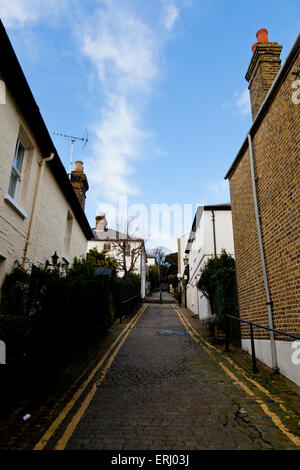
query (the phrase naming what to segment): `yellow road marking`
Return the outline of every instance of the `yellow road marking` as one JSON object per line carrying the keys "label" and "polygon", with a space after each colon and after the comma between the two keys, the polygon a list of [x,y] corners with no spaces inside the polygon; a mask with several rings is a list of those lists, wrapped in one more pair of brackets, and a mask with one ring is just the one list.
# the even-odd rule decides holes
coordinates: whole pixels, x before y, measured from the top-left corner
{"label": "yellow road marking", "polygon": [[135,320],[140,315],[146,310],[147,306],[144,305],[141,309],[130,321],[122,331],[117,338],[105,353],[89,375],[85,382],[80,386],[71,399],[59,414],[58,416],[47,430],[39,441],[32,450],[42,450],[47,444],[50,439],[54,434],[69,412],[73,407],[90,382],[106,360],[111,352],[122,337],[131,326]]}
{"label": "yellow road marking", "polygon": [[241,381],[235,376],[233,372],[228,369],[222,362],[219,362],[219,364],[227,374],[234,382],[238,383],[243,390],[250,396],[254,396],[254,393]]}
{"label": "yellow road marking", "polygon": [[67,427],[61,439],[57,443],[54,449],[57,450],[64,450],[67,444],[74,432],[79,422],[89,405],[96,392],[98,387],[104,379],[111,365],[123,344],[141,316],[144,310],[139,313],[137,318],[135,320],[130,326],[128,331],[120,342],[111,356],[107,364],[101,373],[100,377],[93,385],[91,389],[82,403],[80,408],[76,414],[73,417],[71,421]]}
{"label": "yellow road marking", "polygon": [[[185,320],[186,320],[184,316],[185,315],[181,315],[181,312],[177,310],[175,306],[173,306],[176,313],[178,314],[179,318],[183,324],[183,325],[190,335],[194,340],[196,343],[200,344],[201,341],[195,337],[192,330],[189,327],[189,326]],[[212,353],[202,344],[203,349],[212,357],[213,357]]]}
{"label": "yellow road marking", "polygon": [[278,416],[273,412],[269,410],[268,406],[261,400],[260,399],[256,399],[257,403],[258,402],[265,413],[267,415],[271,418],[274,424],[292,441],[296,446],[300,447],[300,437],[298,437],[291,433],[282,422]]}
{"label": "yellow road marking", "polygon": [[[261,399],[255,398],[257,402],[263,410],[265,414],[271,418],[273,422],[281,431],[284,434],[297,446],[300,446],[300,438],[290,432],[275,413],[269,410],[268,406]],[[174,305],[174,308],[180,319],[193,339],[195,340],[195,336],[193,332],[204,342],[208,345],[208,344],[190,324],[183,313]],[[231,379],[238,383],[243,390],[250,396],[253,397],[254,393],[231,371],[221,362],[218,363],[223,369]],[[261,391],[269,396],[272,396],[267,390],[255,381],[251,379],[250,382],[255,386]],[[230,360],[229,362],[235,366],[234,362]],[[218,348],[213,348],[219,353],[220,355],[220,351],[216,349]],[[217,359],[210,353],[211,356],[217,361]],[[208,350],[203,346],[202,342],[202,346],[207,352]],[[242,371],[237,365],[236,368]],[[196,341],[198,344],[199,342],[197,339]],[[247,376],[243,375],[249,380]]]}
{"label": "yellow road marking", "polygon": [[[241,368],[230,358],[226,356],[225,355],[225,359],[236,369],[243,375],[243,377],[255,386],[263,393],[276,402],[277,402],[283,411],[287,412],[287,411],[286,407],[282,404],[282,400],[272,395],[269,391],[256,381],[245,374],[242,368]],[[207,342],[193,327],[189,322],[183,313],[177,307],[177,309],[180,313],[184,317],[186,322],[198,337],[203,342],[209,347],[216,351],[219,354],[221,354],[220,350],[216,348],[212,345]]]}

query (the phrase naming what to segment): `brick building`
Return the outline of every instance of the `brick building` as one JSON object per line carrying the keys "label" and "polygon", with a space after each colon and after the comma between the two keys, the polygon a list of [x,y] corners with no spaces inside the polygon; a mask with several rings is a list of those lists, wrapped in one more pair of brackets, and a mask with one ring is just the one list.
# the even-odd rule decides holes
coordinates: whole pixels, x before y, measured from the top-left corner
{"label": "brick building", "polygon": [[[230,188],[237,276],[240,317],[288,333],[300,336],[300,276],[299,263],[300,255],[299,235],[300,205],[299,188],[300,174],[299,165],[300,143],[300,62],[299,58],[300,34],[297,38],[282,67],[280,69],[280,54],[282,46],[268,40],[268,32],[264,29],[257,32],[258,42],[252,46],[253,54],[246,76],[249,86],[253,119],[253,123],[245,140],[225,177],[229,179]],[[255,328],[255,346],[258,359],[275,369],[279,368],[281,373],[300,385],[300,366],[295,359],[293,339],[279,334],[274,335],[266,330]],[[242,327],[242,347],[246,350],[250,350],[249,328],[245,323]]]}

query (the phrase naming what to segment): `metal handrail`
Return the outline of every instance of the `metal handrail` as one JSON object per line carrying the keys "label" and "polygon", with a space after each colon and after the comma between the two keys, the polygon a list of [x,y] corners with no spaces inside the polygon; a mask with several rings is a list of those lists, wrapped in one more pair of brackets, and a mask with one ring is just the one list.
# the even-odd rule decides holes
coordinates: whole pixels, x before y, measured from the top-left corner
{"label": "metal handrail", "polygon": [[251,352],[252,356],[252,365],[253,373],[256,373],[258,369],[257,368],[256,361],[255,348],[254,339],[253,326],[277,333],[281,335],[283,335],[294,338],[298,340],[300,340],[300,336],[293,335],[289,333],[282,332],[282,331],[263,326],[253,322],[245,320],[242,319],[228,314],[225,314],[225,330],[226,338],[225,336],[226,352],[230,351],[229,350],[229,333],[228,322],[227,318],[231,318],[250,325]]}
{"label": "metal handrail", "polygon": [[285,333],[279,330],[273,329],[257,324],[256,323],[241,319],[237,317],[232,316],[227,314],[224,315],[227,317],[229,317],[240,321],[246,323],[254,325],[254,326],[262,328],[267,330],[272,331],[276,333],[288,336],[300,340],[300,336],[293,335],[289,333]]}
{"label": "metal handrail", "polygon": [[128,299],[126,299],[126,300],[121,302],[121,304],[124,304],[134,299],[139,298],[141,297],[139,296],[136,296],[132,297]]}
{"label": "metal handrail", "polygon": [[[142,302],[142,299],[140,295],[139,295],[127,299],[121,302],[120,303],[121,307],[120,312],[120,324],[122,321],[122,317],[125,316],[129,315],[130,305],[131,305],[130,302],[133,302],[134,304],[133,313],[135,313],[140,306]],[[126,311],[123,310],[124,306],[126,310]]]}

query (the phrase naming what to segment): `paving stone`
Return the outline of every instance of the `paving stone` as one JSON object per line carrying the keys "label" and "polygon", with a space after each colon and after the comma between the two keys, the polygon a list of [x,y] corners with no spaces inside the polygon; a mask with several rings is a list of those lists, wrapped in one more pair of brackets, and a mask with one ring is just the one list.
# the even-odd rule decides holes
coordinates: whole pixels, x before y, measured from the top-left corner
{"label": "paving stone", "polygon": [[[116,450],[120,448],[120,435],[127,439],[122,449],[187,449],[256,449],[293,447],[288,439],[282,438],[282,433],[278,428],[268,429],[262,425],[263,412],[261,408],[254,414],[252,405],[249,410],[246,405],[253,403],[238,384],[233,382],[201,345],[197,344],[187,334],[176,334],[184,331],[184,327],[171,305],[150,303],[146,311],[121,348],[102,384],[99,388],[68,444],[67,449],[77,449],[80,436],[91,435],[96,426],[98,436],[107,436],[98,438],[99,449],[103,443]],[[247,408],[247,421],[242,417],[237,419],[236,414],[241,408]],[[261,436],[268,434],[268,444]]]}

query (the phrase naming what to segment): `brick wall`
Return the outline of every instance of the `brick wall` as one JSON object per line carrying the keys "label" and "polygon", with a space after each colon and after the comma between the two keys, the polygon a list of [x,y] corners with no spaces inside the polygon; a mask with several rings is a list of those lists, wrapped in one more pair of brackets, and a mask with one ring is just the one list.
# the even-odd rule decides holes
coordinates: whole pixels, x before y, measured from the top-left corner
{"label": "brick wall", "polygon": [[275,79],[278,72],[279,72],[281,63],[280,56],[282,46],[272,42],[268,42],[266,43],[257,43],[255,51],[253,55],[247,72],[245,77],[249,84],[249,88],[251,100],[252,117],[254,119],[256,115]]}
{"label": "brick wall", "polygon": [[[299,157],[300,149],[300,106],[292,103],[292,82],[298,77],[294,74],[300,67],[299,53],[292,67],[280,87],[271,105],[253,138],[253,146],[256,174],[258,178],[257,185],[258,202],[261,218],[261,226],[271,298],[274,302],[273,309],[274,328],[300,336],[300,236],[299,231],[300,209],[299,183],[300,179]],[[230,178],[230,186],[237,274],[240,317],[268,326],[266,304],[257,237],[250,175],[249,154],[247,149]],[[261,330],[255,329],[256,338],[269,338],[268,333]],[[248,338],[248,327],[242,327],[243,338]],[[287,337],[277,335],[276,339],[290,341]]]}

